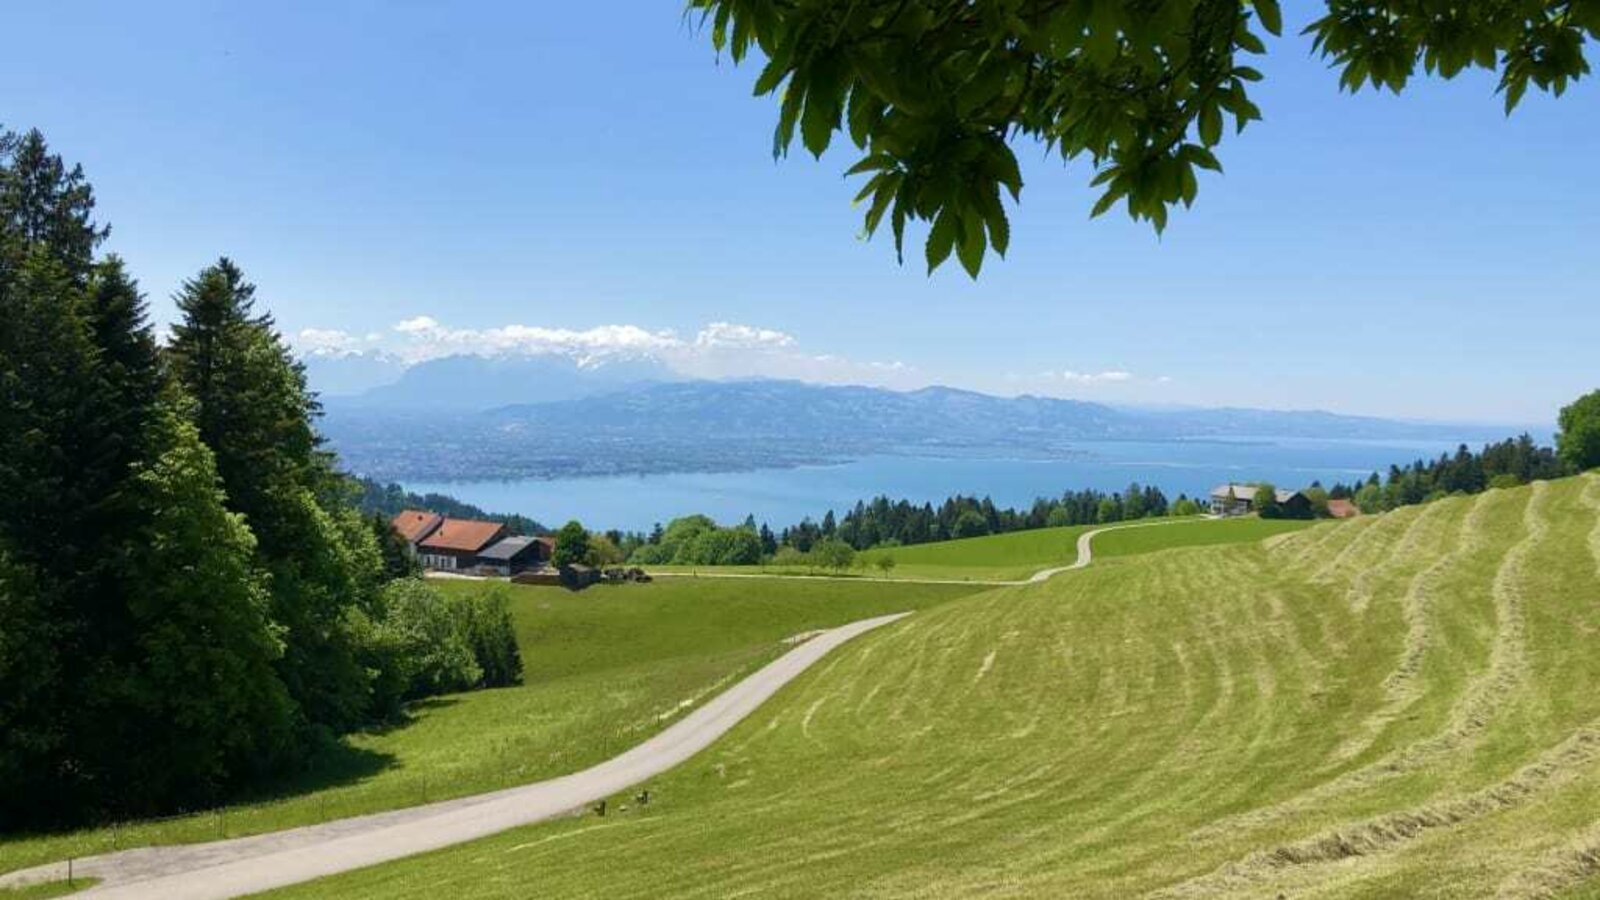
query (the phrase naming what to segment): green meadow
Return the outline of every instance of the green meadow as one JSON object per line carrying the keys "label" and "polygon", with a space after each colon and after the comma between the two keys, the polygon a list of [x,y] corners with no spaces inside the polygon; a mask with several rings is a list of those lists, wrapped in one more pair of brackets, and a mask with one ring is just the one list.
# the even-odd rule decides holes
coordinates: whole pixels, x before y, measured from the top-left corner
{"label": "green meadow", "polygon": [[[156,822],[144,821],[63,834],[8,836],[0,840],[0,872],[132,846],[203,841],[263,832],[486,791],[582,769],[642,741],[698,703],[783,652],[787,636],[889,612],[924,609],[973,592],[971,587],[838,581],[820,583],[775,580],[664,581],[640,585],[597,586],[578,594],[551,587],[512,587],[512,607],[525,664],[523,685],[435,698],[417,704],[408,723],[379,732],[354,735],[323,756],[313,770],[284,784],[276,796]],[[477,590],[470,582],[434,581],[444,591]]]}
{"label": "green meadow", "polygon": [[652,803],[606,816],[559,820],[283,891],[293,897],[725,897],[729,896],[1002,897],[1321,897],[1594,896],[1600,864],[1600,475],[1456,498],[1248,542],[1108,558],[1044,583],[1000,588],[929,608],[842,647],[697,758],[650,783]]}
{"label": "green meadow", "polygon": [[1214,520],[1195,517],[1178,519],[1153,519],[1105,526],[1087,525],[1046,528],[867,551],[860,556],[865,565],[844,573],[831,573],[826,569],[764,566],[651,566],[651,572],[680,575],[702,573],[804,575],[828,575],[832,577],[885,579],[884,574],[869,562],[879,554],[890,554],[897,563],[887,576],[888,580],[1021,581],[1042,569],[1070,565],[1077,559],[1077,539],[1084,533],[1102,528],[1110,529],[1093,539],[1094,557],[1145,553],[1172,547],[1210,545],[1252,541],[1311,526],[1311,522],[1249,518]]}

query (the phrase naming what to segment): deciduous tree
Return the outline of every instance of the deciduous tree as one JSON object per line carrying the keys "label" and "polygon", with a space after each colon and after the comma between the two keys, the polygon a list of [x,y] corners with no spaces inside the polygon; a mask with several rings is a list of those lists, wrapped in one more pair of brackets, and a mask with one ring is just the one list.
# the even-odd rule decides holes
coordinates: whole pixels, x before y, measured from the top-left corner
{"label": "deciduous tree", "polygon": [[1582,396],[1562,409],[1559,415],[1559,431],[1556,437],[1558,452],[1563,460],[1574,469],[1583,471],[1600,466],[1600,389]]}
{"label": "deciduous tree", "polygon": [[[739,63],[756,47],[765,58],[753,92],[780,98],[772,152],[781,157],[795,141],[819,157],[842,131],[862,155],[846,174],[866,178],[856,199],[865,205],[864,231],[870,236],[887,220],[899,254],[910,221],[929,222],[923,253],[930,272],[953,254],[975,278],[989,249],[1005,255],[1011,238],[1004,197],[1016,203],[1024,186],[1012,145],[1023,141],[1043,145],[1069,162],[1086,159],[1100,193],[1093,216],[1122,203],[1130,215],[1164,229],[1171,208],[1195,202],[1202,170],[1221,171],[1216,150],[1229,131],[1238,132],[1262,116],[1250,92],[1263,75],[1250,64],[1284,28],[1278,0],[1163,0],[1135,3],[1100,0],[689,0],[689,10],[709,26],[712,44]],[[1337,68],[1341,87],[1403,89],[1418,69],[1447,79],[1471,67],[1496,72],[1508,112],[1531,86],[1557,94],[1589,71],[1583,42],[1600,36],[1600,3],[1559,0],[1442,3],[1422,0],[1327,0],[1326,14],[1307,25],[1315,50]]]}

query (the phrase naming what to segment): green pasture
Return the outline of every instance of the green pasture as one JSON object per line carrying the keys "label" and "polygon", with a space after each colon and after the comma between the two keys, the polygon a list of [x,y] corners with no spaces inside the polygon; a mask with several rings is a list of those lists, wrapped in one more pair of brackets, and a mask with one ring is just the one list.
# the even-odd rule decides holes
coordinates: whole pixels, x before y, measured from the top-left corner
{"label": "green pasture", "polygon": [[[0,836],[0,872],[132,846],[202,841],[268,831],[486,791],[578,770],[637,744],[692,707],[782,652],[784,637],[888,612],[926,608],[972,592],[970,587],[837,581],[819,582],[769,580],[677,581],[594,587],[577,594],[555,587],[512,587],[512,606],[527,672],[522,686],[433,698],[417,704],[409,723],[382,731],[351,736],[325,754],[313,770],[283,783],[271,797],[165,820],[123,823],[71,833]],[[445,591],[477,590],[471,581],[435,581]]]}
{"label": "green pasture", "polygon": [[1600,860],[1600,476],[1461,497],[1247,543],[1121,556],[1043,583],[992,590],[931,608],[853,642],[801,677],[705,753],[651,783],[650,806],[557,821],[283,891],[293,897],[915,897],[1594,897]]}

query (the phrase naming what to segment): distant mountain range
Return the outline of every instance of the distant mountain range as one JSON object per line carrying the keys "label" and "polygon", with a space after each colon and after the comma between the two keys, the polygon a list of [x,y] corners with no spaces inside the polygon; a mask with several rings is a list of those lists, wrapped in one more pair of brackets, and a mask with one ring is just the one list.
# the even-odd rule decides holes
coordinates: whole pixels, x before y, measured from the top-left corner
{"label": "distant mountain range", "polygon": [[394,382],[351,397],[328,397],[324,429],[348,469],[379,479],[425,481],[730,470],[844,461],[871,454],[1057,457],[1074,454],[1076,442],[1100,440],[1182,440],[1276,438],[1474,442],[1505,437],[1508,428],[1406,422],[1312,411],[1237,409],[1140,410],[1072,400],[1025,396],[1008,398],[937,386],[906,392],[859,386],[828,386],[789,381],[669,381],[670,373],[651,361],[614,363],[586,370],[563,357],[512,358],[452,357],[412,366]]}

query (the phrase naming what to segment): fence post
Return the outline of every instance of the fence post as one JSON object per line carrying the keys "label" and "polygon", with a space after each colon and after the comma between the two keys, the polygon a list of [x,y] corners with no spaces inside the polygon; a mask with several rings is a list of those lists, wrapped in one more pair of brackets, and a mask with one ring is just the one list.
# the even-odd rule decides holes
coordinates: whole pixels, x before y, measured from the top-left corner
{"label": "fence post", "polygon": [[67,861],[67,881],[69,888],[74,887],[73,858],[69,857]]}

